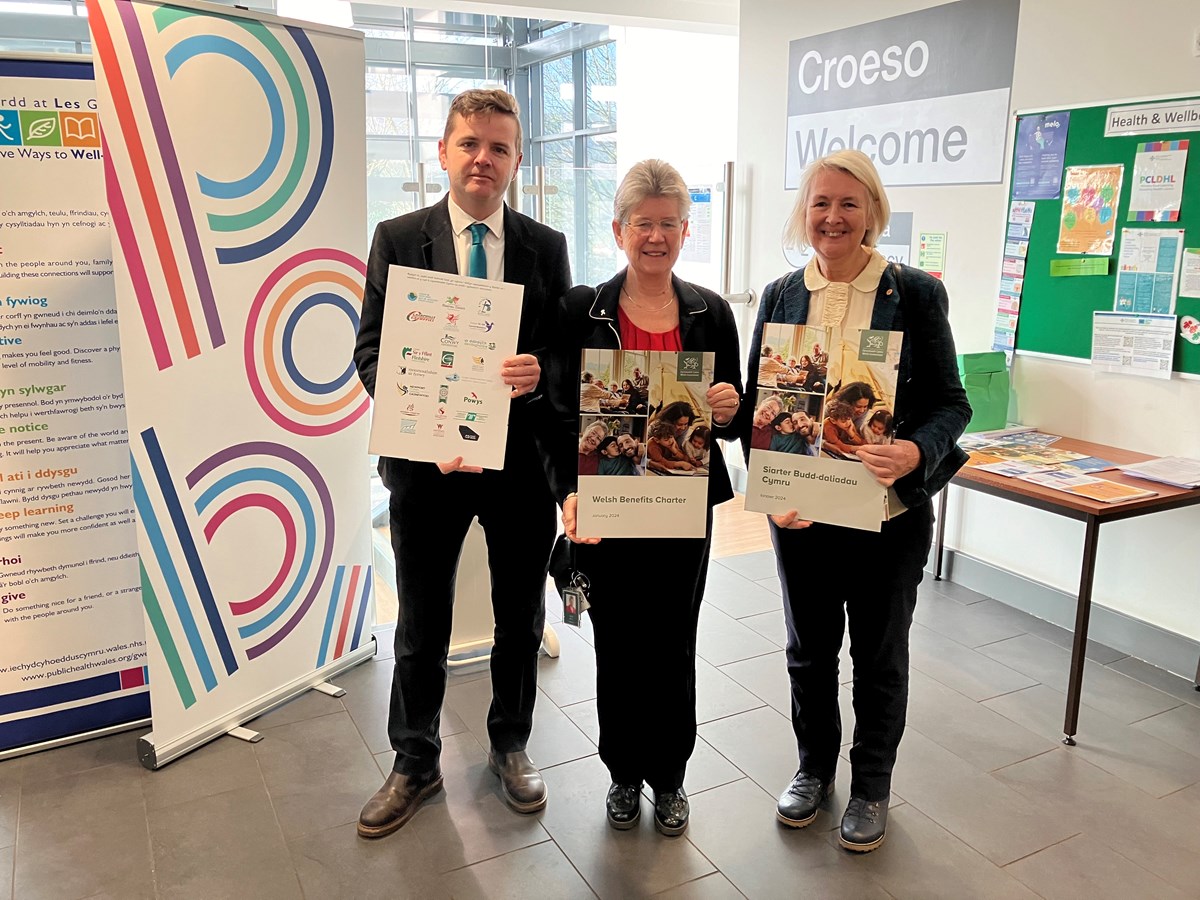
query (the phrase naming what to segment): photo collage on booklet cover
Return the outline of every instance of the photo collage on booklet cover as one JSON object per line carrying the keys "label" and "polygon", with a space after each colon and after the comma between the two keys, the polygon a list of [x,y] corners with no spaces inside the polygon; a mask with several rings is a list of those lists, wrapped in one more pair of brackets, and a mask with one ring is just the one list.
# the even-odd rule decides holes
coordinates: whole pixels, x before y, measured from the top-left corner
{"label": "photo collage on booklet cover", "polygon": [[714,353],[584,349],[580,379],[579,476],[673,476],[707,477],[712,443],[711,412],[705,395],[713,380]]}
{"label": "photo collage on booklet cover", "polygon": [[857,448],[867,445],[891,443],[894,439],[894,416],[902,333],[896,332],[768,323],[763,328],[755,402],[751,449],[858,462]]}

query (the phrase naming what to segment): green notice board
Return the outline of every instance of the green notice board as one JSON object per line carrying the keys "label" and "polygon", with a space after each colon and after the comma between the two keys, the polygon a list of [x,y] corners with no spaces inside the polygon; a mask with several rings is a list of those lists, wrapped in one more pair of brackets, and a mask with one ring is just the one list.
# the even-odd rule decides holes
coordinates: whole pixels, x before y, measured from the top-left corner
{"label": "green notice board", "polygon": [[[1088,359],[1091,354],[1092,312],[1113,309],[1122,229],[1184,229],[1184,247],[1200,247],[1200,124],[1196,130],[1104,137],[1107,110],[1123,103],[1107,103],[1093,107],[1070,108],[1070,122],[1064,160],[1066,166],[1122,164],[1124,168],[1112,257],[1057,253],[1062,199],[1037,200],[1028,248],[1015,349]],[[1137,145],[1147,141],[1190,140],[1179,220],[1175,222],[1129,222],[1127,217]],[[1107,259],[1106,274],[1051,276],[1052,262]],[[1179,338],[1177,328],[1174,371],[1200,375],[1200,347]],[[1176,303],[1176,315],[1200,317],[1200,299],[1179,298]],[[1014,170],[1018,129],[1014,127]],[[1014,178],[1010,172],[1010,196]]]}

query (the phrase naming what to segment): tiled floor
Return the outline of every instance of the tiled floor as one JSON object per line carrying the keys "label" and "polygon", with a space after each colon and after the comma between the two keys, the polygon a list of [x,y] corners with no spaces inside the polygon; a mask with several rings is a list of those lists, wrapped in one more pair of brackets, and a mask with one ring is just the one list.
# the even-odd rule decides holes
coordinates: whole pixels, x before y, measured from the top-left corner
{"label": "tiled floor", "polygon": [[[687,837],[667,840],[653,832],[648,799],[640,828],[622,834],[607,828],[602,808],[608,780],[598,757],[591,630],[558,625],[562,656],[543,660],[531,755],[547,777],[551,802],[542,815],[521,818],[505,809],[486,763],[484,718],[490,692],[486,670],[453,675],[443,719],[445,789],[399,833],[376,843],[355,837],[357,810],[391,767],[384,717],[391,667],[386,653],[337,679],[349,693],[340,700],[312,692],[256,721],[265,738],[254,746],[224,737],[155,773],[138,767],[131,733],[0,763],[0,900],[103,898],[611,897],[1018,898],[1200,898],[1200,695],[1189,684],[1097,644],[1091,647],[1077,748],[1059,744],[1067,666],[1066,633],[993,600],[951,584],[924,584],[913,632],[910,720],[896,773],[888,840],[876,853],[857,857],[837,848],[833,832],[847,797],[848,773],[843,765],[832,806],[805,831],[782,830],[774,821],[774,796],[794,773],[795,753],[789,723],[780,593],[769,551],[714,561],[699,635],[699,742],[686,779],[694,813]],[[844,716],[850,736],[849,668],[843,669]],[[642,652],[653,652],[653,635],[640,635]]]}

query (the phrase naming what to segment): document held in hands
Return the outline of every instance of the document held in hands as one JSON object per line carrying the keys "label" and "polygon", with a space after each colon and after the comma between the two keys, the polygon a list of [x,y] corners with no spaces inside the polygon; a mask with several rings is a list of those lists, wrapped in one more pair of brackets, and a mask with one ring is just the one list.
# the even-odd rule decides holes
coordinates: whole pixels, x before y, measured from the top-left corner
{"label": "document held in hands", "polygon": [[901,508],[889,508],[889,491],[880,485],[859,460],[857,449],[866,445],[892,444],[894,437],[894,414],[902,333],[894,332],[769,323],[764,326],[749,461],[745,509],[770,514],[785,514],[794,508],[802,519],[875,531]]}
{"label": "document held in hands", "polygon": [[584,349],[581,360],[578,465],[578,535],[585,537],[702,537],[706,534],[709,465],[714,441],[707,391],[714,379],[715,354],[711,352]]}
{"label": "document held in hands", "polygon": [[418,461],[443,462],[462,456],[464,465],[503,469],[512,390],[500,378],[501,361],[516,353],[524,286],[392,265],[389,272],[374,398],[375,404],[369,443],[370,453]]}

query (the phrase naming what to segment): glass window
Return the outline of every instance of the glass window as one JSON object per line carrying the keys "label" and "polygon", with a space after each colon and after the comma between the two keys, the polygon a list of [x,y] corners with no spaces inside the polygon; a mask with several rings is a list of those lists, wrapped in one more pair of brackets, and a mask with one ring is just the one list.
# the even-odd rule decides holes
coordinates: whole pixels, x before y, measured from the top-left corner
{"label": "glass window", "polygon": [[565,56],[544,63],[541,70],[542,80],[542,126],[544,134],[548,136],[572,132],[575,128],[575,118],[574,107],[575,93],[572,56]]}
{"label": "glass window", "polygon": [[404,67],[368,66],[366,72],[366,131],[368,135],[407,135],[411,133],[412,117],[409,77]]}
{"label": "glass window", "polygon": [[416,68],[417,133],[422,136],[442,137],[451,102],[460,92],[473,88],[483,87],[488,83],[483,72],[475,72],[428,68]]}
{"label": "glass window", "polygon": [[616,127],[616,45],[614,41],[588,49],[584,52],[585,90],[587,113],[586,127],[590,129],[612,127]]}
{"label": "glass window", "polygon": [[546,184],[557,189],[555,193],[546,195],[546,224],[564,233],[571,253],[573,273],[579,271],[576,250],[576,171],[574,156],[574,138],[546,141],[542,146]]}

